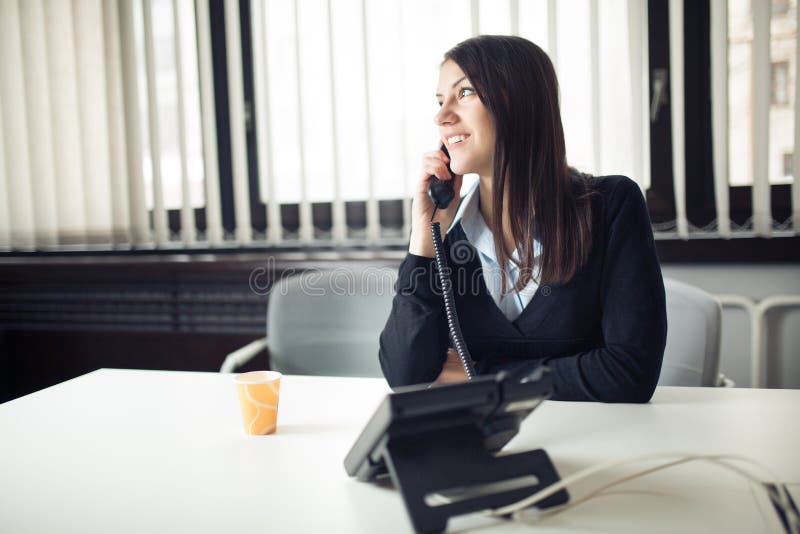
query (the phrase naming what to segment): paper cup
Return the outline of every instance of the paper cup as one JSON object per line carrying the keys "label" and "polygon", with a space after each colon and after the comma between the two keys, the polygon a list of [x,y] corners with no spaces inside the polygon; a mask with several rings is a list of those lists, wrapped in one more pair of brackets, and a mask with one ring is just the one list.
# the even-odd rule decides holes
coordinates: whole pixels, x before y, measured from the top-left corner
{"label": "paper cup", "polygon": [[245,433],[251,435],[265,435],[273,433],[276,429],[281,373],[274,371],[254,371],[237,375],[234,378],[237,390],[244,429]]}

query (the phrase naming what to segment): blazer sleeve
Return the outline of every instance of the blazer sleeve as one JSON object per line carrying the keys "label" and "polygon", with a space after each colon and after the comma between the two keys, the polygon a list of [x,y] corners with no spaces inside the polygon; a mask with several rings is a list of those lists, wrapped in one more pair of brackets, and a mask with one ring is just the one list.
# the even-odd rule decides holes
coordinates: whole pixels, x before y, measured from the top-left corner
{"label": "blazer sleeve", "polygon": [[527,374],[543,363],[551,368],[554,381],[554,399],[561,400],[647,403],[654,392],[659,377],[666,339],[667,327],[664,285],[654,243],[651,226],[645,202],[637,185],[629,179],[623,179],[615,188],[608,201],[605,217],[608,230],[604,259],[601,291],[602,307],[601,327],[604,341],[601,347],[574,355],[527,362],[516,362],[504,369],[515,374]]}
{"label": "blazer sleeve", "polygon": [[433,382],[441,371],[445,361],[448,344],[448,333],[443,301],[436,278],[435,259],[409,254],[400,265],[391,312],[380,337],[379,348],[379,359],[385,377],[391,387]]}

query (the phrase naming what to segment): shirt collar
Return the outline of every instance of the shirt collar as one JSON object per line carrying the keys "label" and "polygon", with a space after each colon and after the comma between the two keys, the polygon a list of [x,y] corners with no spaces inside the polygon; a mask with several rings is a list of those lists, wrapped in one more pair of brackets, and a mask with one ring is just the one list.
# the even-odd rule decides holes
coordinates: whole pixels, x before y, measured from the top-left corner
{"label": "shirt collar", "polygon": [[453,225],[460,223],[467,239],[475,248],[479,252],[488,260],[497,265],[497,262],[494,247],[494,239],[491,231],[485,222],[479,208],[480,204],[480,196],[479,181],[477,180],[469,189],[461,204],[454,219]]}
{"label": "shirt collar", "polygon": [[448,230],[448,232],[462,220],[466,214],[468,220],[472,217],[474,213],[478,211],[479,197],[479,193],[478,188],[479,184],[479,180],[475,180],[473,184],[470,187],[461,203],[451,224]]}

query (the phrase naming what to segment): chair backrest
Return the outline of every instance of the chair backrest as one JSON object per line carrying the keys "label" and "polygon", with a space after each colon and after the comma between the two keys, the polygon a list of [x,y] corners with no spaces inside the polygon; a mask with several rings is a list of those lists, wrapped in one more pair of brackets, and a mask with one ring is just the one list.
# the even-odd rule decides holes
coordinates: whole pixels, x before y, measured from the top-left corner
{"label": "chair backrest", "polygon": [[373,267],[359,268],[347,267],[322,271],[316,269],[285,278],[276,283],[270,294],[267,316],[267,322],[271,367],[283,373],[336,376],[383,377],[378,358],[379,336],[390,313],[397,273],[395,269]]}
{"label": "chair backrest", "polygon": [[665,283],[668,331],[663,363],[658,384],[678,386],[716,386],[719,374],[721,323],[721,306],[713,296],[698,288],[685,283],[665,278]]}

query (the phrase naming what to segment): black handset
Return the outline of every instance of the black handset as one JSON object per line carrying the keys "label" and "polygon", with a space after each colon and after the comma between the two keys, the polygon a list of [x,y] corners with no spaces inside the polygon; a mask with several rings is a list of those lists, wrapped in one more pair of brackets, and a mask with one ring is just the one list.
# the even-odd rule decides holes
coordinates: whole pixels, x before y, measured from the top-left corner
{"label": "black handset", "polygon": [[[428,195],[433,204],[439,209],[446,209],[455,196],[453,180],[440,180],[434,175],[429,176]],[[450,157],[445,145],[442,145],[440,149],[448,158]],[[453,174],[448,161],[447,169],[453,178]]]}
{"label": "black handset", "polygon": [[[458,354],[468,380],[472,380],[476,374],[469,351],[464,341],[456,311],[452,289],[452,283],[449,273],[446,256],[443,251],[443,246],[439,222],[433,220],[437,209],[446,209],[455,196],[453,180],[440,180],[431,175],[428,190],[428,194],[435,207],[430,223],[430,228],[438,273],[441,285],[449,331],[451,341]],[[441,150],[449,157],[446,147],[442,145]],[[448,162],[447,169],[453,175]]]}

